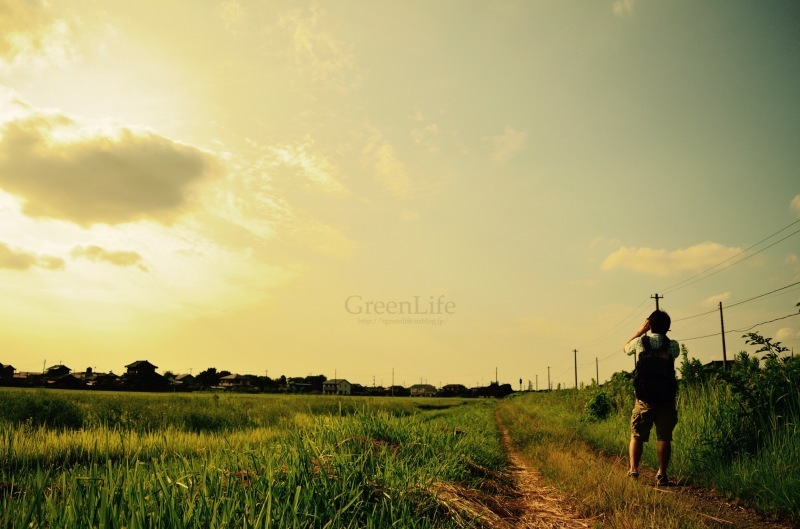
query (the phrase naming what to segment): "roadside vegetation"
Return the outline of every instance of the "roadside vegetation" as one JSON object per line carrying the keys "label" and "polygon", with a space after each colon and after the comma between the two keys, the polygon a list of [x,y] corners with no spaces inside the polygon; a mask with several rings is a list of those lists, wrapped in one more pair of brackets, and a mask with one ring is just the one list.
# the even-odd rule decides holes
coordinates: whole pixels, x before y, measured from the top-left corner
{"label": "roadside vegetation", "polygon": [[[678,400],[679,422],[674,434],[670,477],[680,485],[711,487],[762,512],[796,524],[800,522],[800,358],[781,356],[786,350],[757,334],[750,334],[747,342],[762,347],[756,352],[762,359],[741,351],[727,371],[703,367],[697,360],[690,360],[686,348],[680,365],[681,379]],[[601,388],[594,386],[578,392],[571,390],[521,396],[498,403],[498,412],[518,447],[536,463],[546,477],[580,500],[577,504],[585,516],[600,517],[612,526],[637,527],[664,524],[668,526],[697,526],[710,516],[698,505],[696,512],[670,500],[668,491],[639,486],[626,476],[630,430],[629,424],[633,398],[632,382],[627,373],[617,373]],[[657,468],[656,442],[645,443],[643,463],[653,469]],[[617,458],[619,464],[610,468],[603,456]],[[651,519],[635,522],[642,512],[651,513]]]}

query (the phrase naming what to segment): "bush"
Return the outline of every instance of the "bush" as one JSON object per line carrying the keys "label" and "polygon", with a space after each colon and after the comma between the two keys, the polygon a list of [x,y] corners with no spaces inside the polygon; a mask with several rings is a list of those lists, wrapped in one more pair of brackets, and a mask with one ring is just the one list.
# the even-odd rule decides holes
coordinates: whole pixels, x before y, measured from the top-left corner
{"label": "bush", "polygon": [[584,412],[588,420],[594,422],[605,420],[609,417],[613,410],[611,401],[605,392],[597,392],[586,404]]}

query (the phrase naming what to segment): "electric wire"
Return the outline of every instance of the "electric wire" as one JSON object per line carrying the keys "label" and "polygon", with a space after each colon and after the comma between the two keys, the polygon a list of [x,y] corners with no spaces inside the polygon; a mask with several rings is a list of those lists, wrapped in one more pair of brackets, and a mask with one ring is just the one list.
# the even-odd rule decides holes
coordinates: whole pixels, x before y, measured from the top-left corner
{"label": "electric wire", "polygon": [[700,281],[743,261],[798,233],[800,229],[760,250],[742,259],[703,277],[699,277],[717,267],[747,252],[753,248],[777,235],[794,225],[800,222],[800,218],[765,238],[755,243],[747,248],[728,258],[700,272],[665,289],[663,293],[670,293]]}
{"label": "electric wire", "polygon": [[[729,309],[755,300],[769,295],[786,289],[795,286],[800,285],[800,281],[788,285],[741,301],[725,306],[724,309]],[[718,307],[705,312],[673,320],[673,322],[683,321],[710,314],[719,310]]]}

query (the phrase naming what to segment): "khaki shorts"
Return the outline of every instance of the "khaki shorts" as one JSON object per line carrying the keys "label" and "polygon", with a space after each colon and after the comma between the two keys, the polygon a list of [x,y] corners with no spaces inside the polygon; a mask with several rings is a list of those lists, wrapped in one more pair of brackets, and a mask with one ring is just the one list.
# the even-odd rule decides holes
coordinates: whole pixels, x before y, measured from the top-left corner
{"label": "khaki shorts", "polygon": [[641,440],[646,443],[649,439],[651,427],[655,424],[657,440],[662,441],[671,441],[673,431],[677,423],[678,417],[676,407],[674,402],[667,403],[656,407],[651,407],[648,404],[637,399],[636,403],[633,409],[631,420],[632,438]]}

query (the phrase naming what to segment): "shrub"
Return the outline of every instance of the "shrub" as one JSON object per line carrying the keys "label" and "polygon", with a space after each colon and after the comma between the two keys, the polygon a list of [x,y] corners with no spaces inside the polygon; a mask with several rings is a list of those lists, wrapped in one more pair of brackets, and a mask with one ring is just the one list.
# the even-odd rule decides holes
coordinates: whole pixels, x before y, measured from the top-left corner
{"label": "shrub", "polygon": [[595,422],[607,419],[613,410],[611,401],[605,392],[597,392],[587,403],[584,411],[588,420]]}

